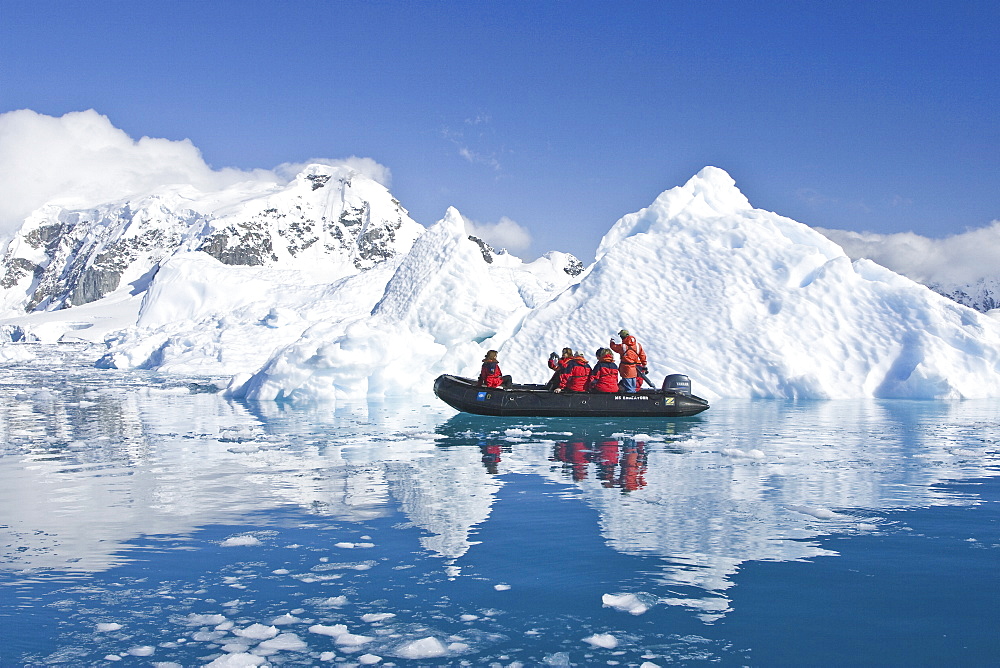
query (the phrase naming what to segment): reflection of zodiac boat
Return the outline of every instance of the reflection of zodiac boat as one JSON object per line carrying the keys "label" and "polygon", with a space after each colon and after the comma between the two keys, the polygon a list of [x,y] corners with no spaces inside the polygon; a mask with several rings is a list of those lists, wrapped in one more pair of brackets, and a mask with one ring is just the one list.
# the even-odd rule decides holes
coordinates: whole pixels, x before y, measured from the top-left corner
{"label": "reflection of zodiac boat", "polygon": [[558,393],[548,390],[545,385],[515,384],[502,388],[487,388],[476,384],[474,380],[451,375],[441,375],[435,381],[434,392],[441,400],[460,411],[482,415],[515,417],[683,417],[695,415],[709,408],[707,401],[690,393],[690,382],[686,376],[675,374],[666,378],[662,389],[644,390],[634,393]]}
{"label": "reflection of zodiac boat", "polygon": [[595,465],[597,476],[604,488],[619,488],[624,492],[634,491],[646,486],[645,475],[647,463],[647,451],[645,442],[628,439],[621,441],[613,439],[607,439],[596,443],[579,440],[573,440],[557,443],[549,460],[563,463],[564,472],[577,482],[588,478],[588,470],[591,464]]}
{"label": "reflection of zodiac boat", "polygon": [[552,443],[549,461],[561,464],[563,474],[577,483],[589,479],[598,480],[603,487],[619,489],[625,493],[645,488],[650,438],[654,433],[659,452],[685,454],[686,450],[673,448],[670,444],[698,426],[698,421],[640,421],[646,433],[636,432],[636,420],[551,418],[535,420],[512,429],[498,428],[495,421],[469,414],[457,414],[438,426],[436,431],[446,438],[439,442],[439,447],[477,446],[482,454],[482,462],[490,475],[499,474],[502,457],[510,454],[514,443],[524,440]]}
{"label": "reflection of zodiac boat", "polygon": [[499,441],[509,444],[509,439],[523,440],[526,435],[532,440],[553,441],[582,441],[590,443],[613,439],[627,438],[635,434],[654,434],[659,438],[671,441],[685,437],[688,433],[700,428],[701,420],[644,419],[588,418],[540,418],[500,423],[487,417],[459,412],[434,428],[436,432],[446,438],[438,443],[445,447],[465,445],[478,445],[485,441],[491,443]]}

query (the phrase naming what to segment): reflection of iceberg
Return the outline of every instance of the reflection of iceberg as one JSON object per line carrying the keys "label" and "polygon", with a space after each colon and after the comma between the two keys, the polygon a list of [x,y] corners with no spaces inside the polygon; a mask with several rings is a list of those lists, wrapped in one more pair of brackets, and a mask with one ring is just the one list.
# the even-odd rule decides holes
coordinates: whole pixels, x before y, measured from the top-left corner
{"label": "reflection of iceberg", "polygon": [[[0,557],[7,568],[94,571],[120,564],[122,543],[144,535],[187,534],[204,525],[226,523],[285,504],[330,517],[358,522],[388,515],[395,497],[413,522],[429,534],[423,538],[424,548],[451,559],[468,550],[470,528],[487,517],[499,482],[485,475],[477,452],[458,449],[442,453],[435,446],[434,411],[395,411],[380,406],[354,405],[332,414],[282,411],[273,404],[249,408],[178,380],[169,388],[151,374],[116,374],[111,384],[105,372],[70,364],[71,374],[56,383],[44,368],[5,369],[19,381],[2,391],[0,426],[4,444],[0,454],[0,544]],[[72,348],[61,348],[57,365],[60,370],[73,361]],[[41,373],[42,381],[22,383],[23,377]]]}
{"label": "reflection of iceberg", "polygon": [[433,459],[415,462],[413,467],[398,468],[389,474],[393,482],[393,494],[400,500],[401,509],[413,523],[432,534],[421,538],[421,545],[440,556],[452,559],[462,556],[470,547],[469,533],[474,526],[486,520],[501,484],[497,478],[490,477],[483,468],[479,451],[468,448],[438,449]]}
{"label": "reflection of iceberg", "polygon": [[[705,621],[716,619],[729,609],[725,594],[742,562],[803,560],[831,554],[813,539],[832,532],[871,529],[872,511],[964,502],[934,487],[943,480],[987,475],[985,451],[972,452],[960,447],[961,425],[973,423],[979,403],[932,404],[923,402],[843,402],[799,404],[776,402],[736,402],[731,409],[746,412],[746,420],[715,424],[690,438],[672,441],[669,448],[652,442],[642,489],[625,494],[593,475],[574,480],[589,503],[600,511],[602,532],[611,547],[624,553],[662,556],[662,585],[697,591],[664,600],[698,610]],[[567,472],[558,477],[565,483]]]}
{"label": "reflection of iceberg", "polygon": [[0,559],[7,569],[101,570],[122,562],[125,542],[147,535],[189,535],[202,526],[266,521],[266,511],[284,506],[349,522],[363,522],[401,512],[422,532],[421,547],[448,560],[446,573],[459,574],[477,526],[489,521],[501,484],[517,484],[516,474],[539,476],[573,490],[600,514],[599,529],[608,545],[624,554],[652,557],[661,564],[650,586],[663,603],[690,607],[707,621],[727,613],[736,573],[745,562],[803,560],[827,554],[819,539],[837,531],[868,531],[886,523],[873,515],[887,510],[975,501],[936,485],[942,481],[992,475],[998,434],[994,403],[732,401],[715,407],[711,419],[665,422],[539,420],[522,423],[464,416],[418,402],[342,403],[336,409],[289,410],[277,404],[243,405],[204,391],[204,382],[165,381],[147,373],[106,373],[56,360],[48,372],[43,365],[0,368]]}

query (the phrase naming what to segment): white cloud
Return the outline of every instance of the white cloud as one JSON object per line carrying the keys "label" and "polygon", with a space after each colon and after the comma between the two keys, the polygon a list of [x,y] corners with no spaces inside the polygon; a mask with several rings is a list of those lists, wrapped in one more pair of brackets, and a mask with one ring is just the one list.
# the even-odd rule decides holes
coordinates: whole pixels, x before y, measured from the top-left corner
{"label": "white cloud", "polygon": [[530,247],[532,239],[528,230],[513,220],[505,216],[500,218],[496,223],[481,223],[463,216],[466,232],[481,239],[497,249],[505,249],[514,254],[522,253]]}
{"label": "white cloud", "polygon": [[[145,193],[164,185],[189,184],[206,191],[217,190],[241,181],[252,180],[283,182],[294,176],[294,165],[286,164],[272,170],[213,169],[204,160],[199,149],[189,141],[144,137],[135,141],[105,116],[93,110],[68,113],[58,118],[24,109],[0,114],[0,239],[9,238],[29,213],[46,203],[53,202],[75,207],[85,207]],[[316,160],[325,164],[346,165],[387,185],[390,177],[389,170],[371,159],[353,157],[340,161]]]}
{"label": "white cloud", "polygon": [[458,146],[459,155],[472,164],[479,164],[488,166],[495,170],[500,170],[500,165],[499,160],[494,156],[477,153],[466,146]]}
{"label": "white cloud", "polygon": [[1000,221],[995,221],[990,225],[940,239],[933,239],[910,232],[885,235],[881,234],[816,228],[823,234],[841,246],[852,259],[865,257],[914,280],[929,285],[968,285],[986,277],[996,277],[1000,272]]}
{"label": "white cloud", "polygon": [[370,158],[353,156],[345,159],[336,160],[317,158],[299,163],[284,163],[275,168],[275,173],[285,181],[291,180],[309,164],[321,164],[335,167],[345,166],[379,183],[387,188],[391,188],[391,172],[389,168]]}

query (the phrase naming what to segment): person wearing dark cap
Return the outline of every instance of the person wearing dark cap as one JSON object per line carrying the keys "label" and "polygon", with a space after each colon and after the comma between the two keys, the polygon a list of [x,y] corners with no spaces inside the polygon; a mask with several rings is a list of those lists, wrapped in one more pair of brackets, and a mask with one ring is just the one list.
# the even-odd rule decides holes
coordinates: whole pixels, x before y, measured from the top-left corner
{"label": "person wearing dark cap", "polygon": [[617,343],[612,339],[610,343],[611,350],[620,354],[620,361],[619,368],[621,376],[622,391],[634,393],[641,387],[641,379],[637,379],[640,368],[644,373],[647,362],[646,355],[642,347],[627,329],[623,329],[618,333],[622,343]]}

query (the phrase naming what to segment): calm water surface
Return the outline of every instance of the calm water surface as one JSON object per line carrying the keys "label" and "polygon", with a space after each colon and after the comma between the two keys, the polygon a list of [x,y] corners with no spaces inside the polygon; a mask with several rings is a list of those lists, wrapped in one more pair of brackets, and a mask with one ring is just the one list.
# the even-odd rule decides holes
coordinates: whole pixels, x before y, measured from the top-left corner
{"label": "calm water surface", "polygon": [[228,402],[213,392],[213,379],[95,370],[93,351],[38,347],[39,362],[0,368],[0,665],[232,666],[243,665],[667,666],[711,664],[729,666],[989,666],[1000,662],[1000,526],[998,470],[1000,402],[811,402],[721,401],[700,417],[677,420],[498,419],[460,415],[433,399],[358,403],[309,410]]}

